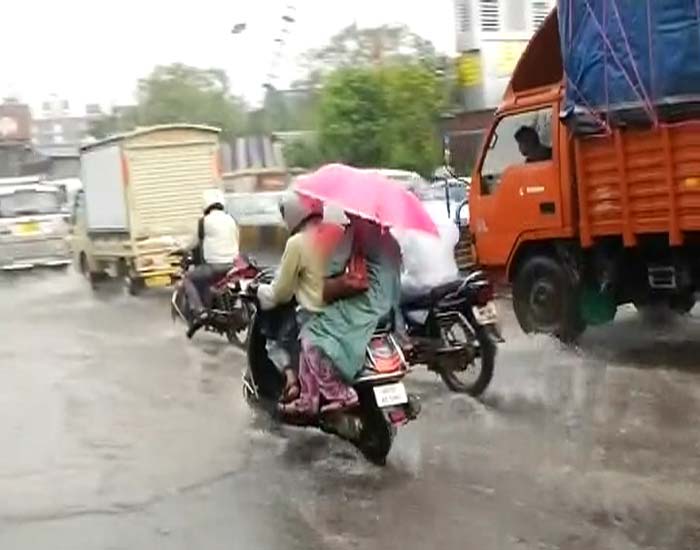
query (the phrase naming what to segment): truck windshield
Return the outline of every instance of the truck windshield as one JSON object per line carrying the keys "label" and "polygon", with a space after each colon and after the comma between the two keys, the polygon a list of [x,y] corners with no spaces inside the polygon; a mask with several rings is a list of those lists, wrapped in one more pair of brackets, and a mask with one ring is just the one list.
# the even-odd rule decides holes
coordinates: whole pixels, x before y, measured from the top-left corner
{"label": "truck windshield", "polygon": [[50,191],[41,191],[27,190],[25,191],[16,191],[10,194],[4,195],[0,195],[0,217],[6,218],[27,215],[52,214],[60,212],[61,204],[60,196],[58,192]]}

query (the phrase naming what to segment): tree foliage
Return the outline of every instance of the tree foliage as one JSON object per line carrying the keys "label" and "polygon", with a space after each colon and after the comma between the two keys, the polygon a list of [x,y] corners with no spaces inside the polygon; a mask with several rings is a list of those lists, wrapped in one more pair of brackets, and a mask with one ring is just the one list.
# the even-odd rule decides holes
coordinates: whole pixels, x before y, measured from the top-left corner
{"label": "tree foliage", "polygon": [[319,135],[322,155],[325,160],[343,162],[359,166],[382,166],[414,170],[427,175],[439,160],[439,146],[435,128],[442,99],[438,77],[426,67],[416,64],[398,63],[374,68],[345,68],[337,70],[327,80],[322,88],[319,127]]}
{"label": "tree foliage", "polygon": [[201,69],[177,63],[172,65],[156,67],[149,76],[139,81],[137,94],[138,100],[138,119],[140,124],[147,125],[169,123],[192,123],[203,124],[220,127],[225,135],[231,135],[243,126],[244,118],[242,103],[231,95],[228,77],[224,71],[216,69]]}
{"label": "tree foliage", "polygon": [[346,68],[338,70],[328,78],[322,89],[319,119],[319,137],[323,156],[328,160],[339,161],[358,166],[378,166],[382,165],[383,138],[386,110],[384,94],[378,73],[372,68]]}
{"label": "tree foliage", "polygon": [[431,42],[412,32],[405,26],[384,26],[369,28],[359,28],[354,24],[342,30],[331,38],[330,42],[322,48],[308,51],[302,57],[302,63],[306,68],[308,75],[306,79],[297,83],[301,85],[316,85],[332,72],[341,68],[360,68],[392,63],[405,63],[422,64],[434,70],[440,62],[440,58]]}
{"label": "tree foliage", "polygon": [[318,103],[318,93],[316,89],[310,88],[300,88],[288,90],[279,90],[273,87],[269,87],[266,92],[263,105],[265,120],[264,129],[268,132],[304,131],[314,129],[317,121]]}
{"label": "tree foliage", "polygon": [[241,101],[231,94],[229,81],[224,71],[216,69],[201,69],[177,63],[166,66],[158,66],[146,77],[139,81],[137,91],[137,105],[131,108],[123,108],[97,120],[91,124],[90,133],[95,138],[130,130],[138,126],[173,123],[203,124],[217,127],[222,129],[224,136],[230,136],[243,127],[245,114],[244,106]]}
{"label": "tree foliage", "polygon": [[382,69],[380,75],[383,87],[386,115],[383,126],[383,159],[385,165],[415,171],[426,174],[430,172],[439,158],[440,147],[436,132],[436,126],[443,98],[438,77],[429,70],[421,66],[402,64]]}

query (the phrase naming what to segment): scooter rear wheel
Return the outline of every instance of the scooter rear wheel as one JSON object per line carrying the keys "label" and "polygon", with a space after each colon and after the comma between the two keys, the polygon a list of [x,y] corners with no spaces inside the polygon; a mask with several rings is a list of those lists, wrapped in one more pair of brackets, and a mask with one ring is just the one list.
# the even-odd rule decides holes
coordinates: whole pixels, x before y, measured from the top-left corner
{"label": "scooter rear wheel", "polygon": [[391,449],[394,437],[396,433],[394,427],[390,424],[375,404],[363,406],[362,417],[362,428],[359,440],[357,441],[356,445],[366,459],[370,462],[378,466],[385,466],[387,457]]}

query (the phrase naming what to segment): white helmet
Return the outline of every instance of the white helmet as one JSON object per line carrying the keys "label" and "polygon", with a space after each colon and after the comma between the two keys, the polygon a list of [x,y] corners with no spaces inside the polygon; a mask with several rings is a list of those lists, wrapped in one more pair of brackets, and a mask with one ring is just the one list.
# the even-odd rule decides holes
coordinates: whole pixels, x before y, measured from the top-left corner
{"label": "white helmet", "polygon": [[218,189],[208,189],[203,192],[203,209],[205,212],[213,206],[218,204],[223,208],[225,204],[225,199],[224,195],[222,191]]}
{"label": "white helmet", "polygon": [[290,192],[285,195],[280,204],[280,212],[291,234],[297,233],[303,223],[313,216],[323,217],[323,204],[318,200],[301,197],[296,192]]}

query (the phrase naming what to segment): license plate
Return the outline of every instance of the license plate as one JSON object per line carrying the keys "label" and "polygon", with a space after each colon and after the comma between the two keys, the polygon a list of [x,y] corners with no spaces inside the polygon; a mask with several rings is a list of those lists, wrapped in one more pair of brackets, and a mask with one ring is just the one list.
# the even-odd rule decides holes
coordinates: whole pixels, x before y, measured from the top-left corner
{"label": "license plate", "polygon": [[26,223],[18,224],[16,227],[16,233],[19,235],[34,235],[40,233],[40,225],[36,222],[28,222]]}
{"label": "license plate", "polygon": [[482,325],[495,324],[498,320],[498,315],[496,306],[494,302],[489,302],[486,306],[480,307],[473,307],[472,309],[474,317],[479,324]]}
{"label": "license plate", "polygon": [[377,405],[381,408],[408,403],[408,398],[407,393],[404,385],[401,381],[397,383],[389,384],[374,387],[373,389]]}
{"label": "license plate", "polygon": [[148,288],[152,288],[165,287],[171,285],[171,277],[167,275],[161,275],[159,276],[155,276],[149,277],[144,280],[145,284]]}

